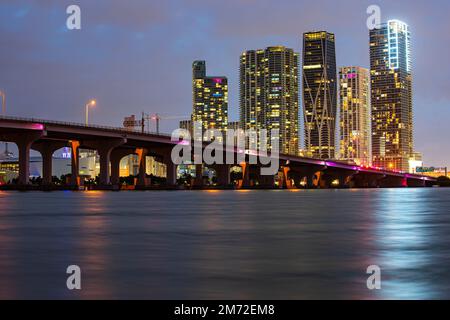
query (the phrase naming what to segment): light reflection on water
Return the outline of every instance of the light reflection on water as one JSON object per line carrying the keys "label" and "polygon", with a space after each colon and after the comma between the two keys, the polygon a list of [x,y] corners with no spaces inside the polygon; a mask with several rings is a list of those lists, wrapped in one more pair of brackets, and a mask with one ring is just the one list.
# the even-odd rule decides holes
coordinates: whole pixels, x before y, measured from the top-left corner
{"label": "light reflection on water", "polygon": [[[237,191],[135,192],[74,192],[30,193],[0,192],[0,298],[76,298],[271,299],[334,298],[343,299],[450,298],[450,272],[448,268],[450,256],[450,189],[376,189],[362,190]],[[82,290],[77,293],[65,289],[67,265],[78,264],[82,270]],[[366,267],[374,263],[382,268],[382,290],[370,292],[366,287]]]}
{"label": "light reflection on water", "polygon": [[[439,293],[436,289],[437,282],[431,280],[428,274],[428,270],[432,271],[434,265],[437,261],[432,256],[437,253],[432,247],[433,241],[439,241],[434,233],[435,229],[430,225],[430,218],[437,213],[430,207],[430,203],[421,197],[422,189],[402,189],[400,190],[391,190],[382,194],[378,198],[380,208],[377,215],[376,237],[378,245],[378,253],[380,261],[380,266],[384,271],[384,277],[388,280],[384,281],[384,295],[396,299],[428,299],[439,298]],[[440,211],[443,216],[447,213],[449,209]]]}

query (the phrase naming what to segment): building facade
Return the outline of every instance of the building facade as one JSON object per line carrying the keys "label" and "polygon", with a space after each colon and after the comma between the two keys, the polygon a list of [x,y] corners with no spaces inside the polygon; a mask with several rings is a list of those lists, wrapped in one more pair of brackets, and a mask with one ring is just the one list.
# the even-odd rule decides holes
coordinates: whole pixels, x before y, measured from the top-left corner
{"label": "building facade", "polygon": [[337,94],[335,39],[334,34],[324,31],[303,33],[303,103],[305,139],[305,147],[307,155],[311,157],[323,159],[334,159],[336,150],[335,142],[336,128]]}
{"label": "building facade", "polygon": [[238,121],[232,121],[234,122],[229,122],[228,125],[228,129],[231,129],[235,131],[239,130],[241,128],[240,126],[240,122]]}
{"label": "building facade", "polygon": [[363,165],[367,166],[371,165],[371,134],[370,89],[370,74],[367,68],[349,66],[351,67],[341,67],[339,70],[340,104],[339,102],[340,130],[340,149],[339,159],[344,161],[353,162],[359,165]]}
{"label": "building facade", "polygon": [[263,49],[245,51],[240,58],[240,127],[245,130],[254,130],[259,133],[261,129],[266,129],[268,133],[268,148],[271,149],[271,129],[279,129],[279,149],[281,153],[297,155],[299,150],[298,131],[298,54],[291,49],[281,46],[276,46]]}
{"label": "building facade", "polygon": [[223,135],[227,132],[228,118],[228,82],[226,77],[214,77],[206,75],[206,65],[205,61],[194,61],[192,66],[193,76],[193,106],[192,121],[201,122],[203,131],[210,129],[218,129]]}
{"label": "building facade", "polygon": [[192,133],[192,120],[181,120],[179,123],[179,128],[182,129],[187,130],[191,135]]}
{"label": "building facade", "polygon": [[370,32],[371,97],[372,111],[372,146],[373,164],[378,167],[395,170],[408,171],[408,162],[413,152],[413,124],[412,91],[411,57],[410,42],[410,33],[408,25],[398,20],[391,20]]}

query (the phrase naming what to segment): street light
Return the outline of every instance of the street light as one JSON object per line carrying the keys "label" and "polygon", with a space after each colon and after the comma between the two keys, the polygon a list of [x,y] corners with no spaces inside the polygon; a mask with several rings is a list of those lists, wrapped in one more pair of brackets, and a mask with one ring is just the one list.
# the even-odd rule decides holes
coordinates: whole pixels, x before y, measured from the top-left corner
{"label": "street light", "polygon": [[[2,101],[2,116],[6,116],[6,95],[4,91],[0,90],[0,94]],[[7,158],[11,155],[8,150],[8,142],[5,142],[5,149],[4,154],[5,158]]]}
{"label": "street light", "polygon": [[89,107],[94,107],[96,104],[96,100],[92,99],[94,100],[91,100],[86,104],[85,109],[85,123],[87,127],[89,120]]}
{"label": "street light", "polygon": [[6,96],[4,92],[5,91],[0,90],[0,95],[2,99],[2,115],[5,116],[6,114]]}

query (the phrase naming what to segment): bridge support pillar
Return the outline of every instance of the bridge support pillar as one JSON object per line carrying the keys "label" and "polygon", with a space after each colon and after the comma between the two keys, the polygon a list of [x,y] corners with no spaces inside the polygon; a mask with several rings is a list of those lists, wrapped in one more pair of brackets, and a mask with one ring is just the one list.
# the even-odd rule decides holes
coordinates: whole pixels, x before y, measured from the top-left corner
{"label": "bridge support pillar", "polygon": [[203,165],[201,164],[196,164],[195,167],[196,174],[195,175],[194,182],[194,186],[198,188],[203,186]]}
{"label": "bridge support pillar", "polygon": [[314,184],[315,173],[308,173],[310,174],[306,175],[306,187],[310,189],[311,189],[315,187]]}
{"label": "bridge support pillar", "polygon": [[53,141],[43,141],[38,143],[34,143],[31,147],[33,149],[40,152],[42,157],[43,177],[42,175],[43,181],[43,185],[48,186],[52,185],[52,167],[53,153],[57,150],[66,146],[67,146],[67,142]]}
{"label": "bridge support pillar", "polygon": [[111,156],[111,178],[110,176],[111,184],[114,185],[119,185],[120,183],[120,164],[121,158]]}
{"label": "bridge support pillar", "polygon": [[230,182],[230,165],[226,164],[221,164],[223,165],[217,165],[216,167],[217,181],[220,186],[225,187],[229,186]]}
{"label": "bridge support pillar", "polygon": [[101,186],[105,186],[110,184],[110,174],[109,170],[110,170],[109,166],[110,162],[110,152],[113,150],[109,149],[105,148],[105,149],[98,150],[98,151],[100,158],[100,168],[99,183]]}
{"label": "bridge support pillar", "polygon": [[383,179],[379,180],[379,186],[383,188],[396,188],[405,187],[409,186],[407,184],[406,178],[399,176],[385,176]]}
{"label": "bridge support pillar", "polygon": [[306,184],[302,187],[310,189],[318,187],[314,183],[318,178],[320,181],[320,177],[322,174],[322,170],[326,170],[324,166],[314,165],[308,166],[290,166],[292,175],[296,181],[296,186],[300,188],[300,182],[305,180]]}
{"label": "bridge support pillar", "polygon": [[80,144],[79,141],[70,141],[71,149],[71,172],[70,185],[75,187],[80,185],[79,172],[79,148]]}
{"label": "bridge support pillar", "polygon": [[29,171],[30,153],[31,147],[34,142],[44,135],[44,132],[40,131],[37,132],[27,133],[20,136],[13,140],[17,145],[19,153],[19,172],[18,185],[29,185],[29,179],[30,169]]}
{"label": "bridge support pillar", "polygon": [[111,174],[110,178],[111,184],[115,186],[119,186],[120,184],[120,163],[123,157],[134,154],[136,153],[134,149],[127,149],[117,148],[112,151],[110,156],[111,162]]}
{"label": "bridge support pillar", "polygon": [[137,186],[142,187],[146,187],[149,185],[148,180],[146,176],[146,158],[148,154],[148,150],[143,148],[139,148],[135,150],[138,156],[139,171],[138,173]]}
{"label": "bridge support pillar", "polygon": [[170,187],[173,187],[177,185],[177,175],[178,165],[172,162],[172,155],[171,151],[165,151],[163,152],[162,153],[162,161],[166,166],[166,185]]}
{"label": "bridge support pillar", "polygon": [[358,172],[345,169],[328,168],[328,169],[323,170],[320,179],[319,184],[321,188],[345,188],[350,187],[350,181],[352,176],[353,176]]}
{"label": "bridge support pillar", "polygon": [[425,180],[417,179],[408,178],[407,181],[407,186],[410,187],[426,187],[426,182]]}
{"label": "bridge support pillar", "polygon": [[273,188],[275,183],[275,176],[273,175],[261,175],[261,173],[259,173],[258,177],[259,185],[264,188]]}
{"label": "bridge support pillar", "polygon": [[346,171],[348,172],[343,172],[336,175],[337,179],[339,182],[339,188],[350,188],[352,184],[352,177],[358,172],[350,172]]}
{"label": "bridge support pillar", "polygon": [[280,188],[289,189],[293,189],[294,187],[292,184],[292,182],[289,175],[290,170],[291,170],[289,166],[284,166],[280,169],[282,169],[282,180],[280,184]]}
{"label": "bridge support pillar", "polygon": [[250,175],[250,164],[245,162],[243,163],[241,163],[242,173],[242,187],[246,187],[247,188],[251,186]]}
{"label": "bridge support pillar", "polygon": [[52,163],[54,150],[46,150],[41,153],[42,158],[43,174],[43,185],[44,185],[48,186],[52,184]]}
{"label": "bridge support pillar", "polygon": [[32,141],[24,141],[22,142],[18,142],[19,160],[19,177],[18,181],[19,185],[25,185],[29,184],[29,172],[30,150]]}
{"label": "bridge support pillar", "polygon": [[168,186],[176,186],[177,184],[177,165],[172,162],[170,158],[169,157],[169,161],[166,161],[166,182]]}
{"label": "bridge support pillar", "polygon": [[102,147],[98,148],[98,152],[100,157],[100,177],[99,181],[100,185],[105,186],[110,185],[111,181],[110,180],[110,156],[113,149],[125,143],[127,139],[115,139],[105,143]]}
{"label": "bridge support pillar", "polygon": [[110,175],[110,166],[111,154],[114,149],[126,143],[128,139],[124,138],[114,138],[110,139],[102,140],[91,142],[86,143],[86,147],[88,147],[97,150],[100,157],[100,171],[99,182],[100,186],[107,186],[111,184]]}
{"label": "bridge support pillar", "polygon": [[359,174],[354,175],[352,181],[353,187],[358,188],[378,188],[379,186],[379,181],[384,178],[384,176],[380,174],[369,173],[361,172],[357,173]]}

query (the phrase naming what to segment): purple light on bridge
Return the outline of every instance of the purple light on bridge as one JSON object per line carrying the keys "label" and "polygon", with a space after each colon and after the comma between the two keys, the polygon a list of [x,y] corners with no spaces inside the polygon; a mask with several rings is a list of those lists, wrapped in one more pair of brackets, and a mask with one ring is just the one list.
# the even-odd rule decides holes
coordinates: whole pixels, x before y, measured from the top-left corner
{"label": "purple light on bridge", "polygon": [[325,167],[326,166],[335,167],[337,166],[335,163],[331,162],[324,162]]}
{"label": "purple light on bridge", "polygon": [[252,155],[258,155],[258,152],[254,150],[245,150],[245,154]]}
{"label": "purple light on bridge", "polygon": [[34,130],[44,130],[44,125],[42,124],[34,123],[32,124],[31,125],[31,129]]}

